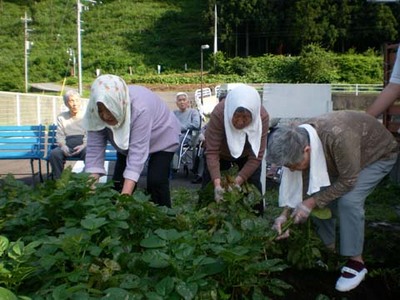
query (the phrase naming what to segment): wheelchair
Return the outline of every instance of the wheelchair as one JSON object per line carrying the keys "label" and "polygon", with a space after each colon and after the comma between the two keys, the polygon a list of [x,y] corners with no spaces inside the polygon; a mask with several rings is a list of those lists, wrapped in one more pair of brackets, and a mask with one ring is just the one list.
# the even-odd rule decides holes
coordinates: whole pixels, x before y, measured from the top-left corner
{"label": "wheelchair", "polygon": [[189,173],[193,168],[196,156],[200,155],[200,152],[202,148],[202,141],[200,141],[200,137],[201,131],[198,129],[189,129],[185,131],[187,132],[183,132],[178,152],[175,154],[178,156],[173,159],[177,160],[173,165],[173,169],[174,173],[181,172],[187,177],[189,176]]}

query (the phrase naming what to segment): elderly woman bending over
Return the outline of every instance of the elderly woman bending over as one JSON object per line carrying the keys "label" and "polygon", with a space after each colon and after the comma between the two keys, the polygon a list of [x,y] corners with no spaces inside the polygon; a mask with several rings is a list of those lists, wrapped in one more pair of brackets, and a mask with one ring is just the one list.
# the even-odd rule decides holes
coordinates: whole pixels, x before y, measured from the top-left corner
{"label": "elderly woman bending over", "polygon": [[[269,125],[269,116],[265,108],[261,105],[261,101],[258,91],[254,88],[245,84],[241,84],[229,92],[225,100],[220,101],[213,110],[205,134],[205,150],[206,162],[203,177],[203,188],[208,182],[213,181],[215,200],[218,201],[222,199],[224,190],[221,186],[221,171],[230,169],[235,163],[238,167],[239,171],[235,179],[235,184],[239,186],[246,181],[255,185],[261,193],[261,183],[260,179],[261,171],[261,164],[265,150]],[[259,203],[256,208],[261,214],[263,211],[263,203]]]}
{"label": "elderly woman bending over", "polygon": [[88,132],[86,160],[86,172],[91,173],[97,178],[105,174],[104,165],[104,158],[107,141],[111,142],[117,151],[117,160],[113,177],[115,188],[123,194],[132,194],[145,164],[148,158],[147,189],[153,202],[160,205],[171,207],[169,179],[171,161],[179,143],[180,124],[164,102],[154,93],[145,87],[133,85],[127,86],[122,78],[112,75],[104,75],[97,78],[92,85],[90,98],[85,119]]}

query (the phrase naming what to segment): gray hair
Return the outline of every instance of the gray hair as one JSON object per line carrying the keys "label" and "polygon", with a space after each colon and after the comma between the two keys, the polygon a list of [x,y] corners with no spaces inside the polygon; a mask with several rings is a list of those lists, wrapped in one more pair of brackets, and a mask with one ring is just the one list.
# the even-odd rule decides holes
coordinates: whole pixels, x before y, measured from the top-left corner
{"label": "gray hair", "polygon": [[80,98],[80,94],[77,91],[73,90],[68,90],[64,95],[63,97],[64,103],[67,107],[68,106],[67,103],[68,102],[70,98],[75,97],[76,97]]}
{"label": "gray hair", "polygon": [[268,145],[267,152],[267,158],[268,162],[276,164],[281,166],[290,165],[296,164],[302,161],[304,157],[304,148],[309,145],[309,138],[307,130],[301,127],[295,126],[283,126],[281,127],[277,127],[271,134]]}

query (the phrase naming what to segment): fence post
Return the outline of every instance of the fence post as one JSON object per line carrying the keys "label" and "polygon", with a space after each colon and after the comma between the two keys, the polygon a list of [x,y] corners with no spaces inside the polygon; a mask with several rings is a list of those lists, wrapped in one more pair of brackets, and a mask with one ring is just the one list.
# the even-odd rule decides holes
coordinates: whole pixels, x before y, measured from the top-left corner
{"label": "fence post", "polygon": [[40,96],[38,96],[36,97],[37,103],[37,116],[38,124],[41,124],[41,109],[40,100]]}
{"label": "fence post", "polygon": [[16,95],[16,111],[17,125],[19,126],[21,125],[21,121],[20,104],[20,95],[18,92]]}
{"label": "fence post", "polygon": [[53,123],[56,124],[57,124],[57,118],[56,103],[57,100],[54,96],[52,99],[53,108],[52,109],[52,115]]}

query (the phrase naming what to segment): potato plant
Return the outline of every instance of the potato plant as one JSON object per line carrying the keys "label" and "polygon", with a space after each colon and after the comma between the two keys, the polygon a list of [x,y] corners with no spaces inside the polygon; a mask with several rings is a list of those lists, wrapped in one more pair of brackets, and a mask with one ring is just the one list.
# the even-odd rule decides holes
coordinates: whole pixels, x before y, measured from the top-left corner
{"label": "potato plant", "polygon": [[142,191],[138,191],[132,196],[120,195],[112,189],[110,184],[100,185],[93,189],[93,183],[87,174],[74,174],[67,168],[59,181],[48,181],[33,188],[19,182],[10,176],[0,180],[0,225],[1,229],[0,246],[0,284],[17,295],[22,295],[29,299],[138,299],[266,299],[272,295],[283,295],[290,286],[278,278],[278,274],[287,267],[283,259],[269,254],[275,245],[271,240],[271,226],[268,220],[255,214],[251,207],[261,198],[252,187],[246,187],[243,191],[235,190],[228,192],[223,203],[200,203],[198,196],[178,200],[179,194],[175,194],[174,207],[170,209],[154,205]]}
{"label": "potato plant", "polygon": [[[302,275],[302,270],[306,270],[307,274],[324,274],[326,285],[313,286],[312,291],[302,291],[303,299],[329,299],[327,294],[334,283],[330,277],[334,272],[338,272],[339,258],[325,251],[316,235],[311,220],[300,226],[293,226],[290,220],[286,225],[292,231],[288,240],[276,241],[276,232],[271,229],[272,223],[281,210],[276,206],[277,190],[269,187],[266,194],[266,209],[263,217],[258,216],[252,207],[261,200],[261,196],[254,186],[244,185],[242,190],[229,187],[233,174],[224,174],[224,183],[227,190],[221,203],[213,202],[213,188],[209,186],[198,192],[181,189],[172,190],[173,208],[155,206],[143,191],[138,191],[132,196],[121,196],[111,188],[111,184],[98,185],[94,190],[92,180],[85,174],[73,174],[67,168],[59,181],[49,181],[34,187],[25,185],[11,176],[0,178],[0,298],[30,300],[61,299],[283,299],[296,296],[308,279]],[[367,225],[365,254],[371,265],[370,284],[382,277],[384,290],[380,291],[382,295],[395,295],[398,290],[397,234],[389,231],[390,239],[385,231],[372,229]],[[396,222],[399,218],[388,207],[397,204],[399,186],[384,182],[367,200],[367,222],[387,220]],[[315,216],[322,218],[329,217],[329,211],[316,211]],[[385,260],[379,254],[383,245],[388,255]],[[332,300],[336,294],[330,294]]]}

